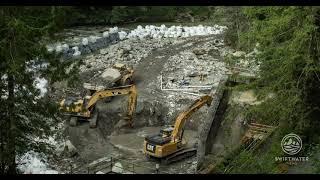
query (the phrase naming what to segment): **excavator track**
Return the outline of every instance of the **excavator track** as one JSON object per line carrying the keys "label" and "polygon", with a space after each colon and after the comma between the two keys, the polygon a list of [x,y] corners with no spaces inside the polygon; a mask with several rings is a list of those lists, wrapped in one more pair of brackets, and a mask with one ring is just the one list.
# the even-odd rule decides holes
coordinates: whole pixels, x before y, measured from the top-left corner
{"label": "excavator track", "polygon": [[197,150],[195,149],[197,148],[189,148],[187,149],[183,149],[171,155],[170,155],[164,159],[163,158],[163,163],[166,164],[170,164],[175,162],[180,161],[182,160],[193,156],[196,155]]}

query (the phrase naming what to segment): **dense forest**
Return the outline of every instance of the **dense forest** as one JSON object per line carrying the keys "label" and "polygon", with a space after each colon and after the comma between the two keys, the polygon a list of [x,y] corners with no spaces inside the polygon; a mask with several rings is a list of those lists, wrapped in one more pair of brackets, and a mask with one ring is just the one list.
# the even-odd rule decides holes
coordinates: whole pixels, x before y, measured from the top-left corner
{"label": "dense forest", "polygon": [[[282,155],[281,149],[274,148],[284,135],[293,131],[299,133],[305,145],[304,151],[308,153],[318,146],[319,142],[320,110],[320,74],[319,47],[320,7],[222,7],[172,6],[168,7],[138,6],[102,6],[98,7],[0,7],[0,55],[1,59],[0,64],[1,87],[0,111],[2,116],[0,124],[0,174],[13,174],[17,173],[15,157],[31,149],[38,151],[50,151],[45,144],[33,141],[31,137],[44,137],[52,133],[52,129],[59,120],[58,106],[47,97],[39,98],[40,92],[34,88],[33,83],[35,79],[45,77],[53,83],[62,79],[72,79],[77,67],[64,71],[70,66],[70,62],[60,61],[58,56],[47,53],[43,40],[49,38],[55,38],[54,34],[66,28],[75,26],[118,25],[147,22],[152,23],[170,22],[183,23],[213,23],[227,26],[228,30],[225,34],[225,40],[229,46],[239,50],[250,51],[259,43],[259,54],[258,58],[261,62],[260,79],[242,88],[254,88],[261,99],[265,99],[271,91],[275,98],[271,98],[252,108],[248,109],[247,118],[253,118],[265,123],[275,125],[279,127],[274,135],[268,149],[255,154],[241,154],[232,164],[246,164],[233,171],[237,173],[275,173],[276,163],[269,158]],[[28,66],[38,66],[37,71],[29,71]],[[50,65],[41,66],[45,58]],[[48,117],[56,121],[47,121]]]}

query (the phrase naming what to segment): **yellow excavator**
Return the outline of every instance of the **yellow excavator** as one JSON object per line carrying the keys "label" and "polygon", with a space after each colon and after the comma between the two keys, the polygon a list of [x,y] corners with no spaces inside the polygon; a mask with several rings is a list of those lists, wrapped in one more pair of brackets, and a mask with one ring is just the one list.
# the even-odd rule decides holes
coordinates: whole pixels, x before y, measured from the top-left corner
{"label": "yellow excavator", "polygon": [[126,86],[123,86],[107,89],[95,91],[92,95],[86,96],[81,99],[76,99],[71,97],[64,99],[60,102],[60,109],[64,111],[66,115],[70,115],[70,126],[76,126],[79,119],[89,121],[90,125],[90,128],[96,128],[97,122],[98,112],[95,112],[95,106],[98,100],[109,97],[125,95],[129,95],[128,106],[128,111],[127,115],[125,119],[127,120],[129,126],[132,127],[132,117],[136,107],[137,99],[137,95],[136,86],[134,84]]}
{"label": "yellow excavator", "polygon": [[177,116],[175,123],[175,125],[168,128],[161,129],[159,134],[152,135],[145,137],[144,144],[144,153],[148,158],[153,157],[161,159],[165,164],[168,164],[185,158],[190,157],[196,154],[196,148],[186,148],[187,143],[182,140],[183,136],[185,124],[191,115],[199,109],[205,104],[210,105],[212,101],[212,96],[205,95],[196,101],[184,111]]}

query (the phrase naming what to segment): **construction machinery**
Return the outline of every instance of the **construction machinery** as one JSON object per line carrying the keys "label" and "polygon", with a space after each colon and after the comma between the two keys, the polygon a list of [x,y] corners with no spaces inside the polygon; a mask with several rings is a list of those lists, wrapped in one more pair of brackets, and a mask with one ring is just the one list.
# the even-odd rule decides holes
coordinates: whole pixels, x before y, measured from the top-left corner
{"label": "construction machinery", "polygon": [[83,87],[87,90],[89,91],[88,95],[91,95],[96,91],[119,86],[124,86],[129,85],[133,83],[133,78],[132,78],[134,71],[134,70],[124,64],[120,64],[118,63],[111,66],[113,67],[108,68],[101,73],[99,75],[99,73],[95,75],[91,78],[90,77],[89,82],[83,83]]}
{"label": "construction machinery", "polygon": [[183,136],[185,124],[192,114],[202,107],[205,104],[210,105],[212,101],[212,96],[205,95],[196,101],[184,111],[178,115],[173,126],[167,128],[161,129],[159,134],[152,135],[145,138],[144,143],[144,149],[143,147],[144,152],[147,157],[152,157],[159,158],[166,164],[168,164],[185,158],[190,157],[196,154],[196,147],[187,147],[187,142],[183,141]]}
{"label": "construction machinery", "polygon": [[136,87],[133,83],[132,85],[124,86],[100,90],[95,91],[92,95],[86,95],[84,98],[78,99],[70,97],[62,100],[60,103],[60,109],[65,111],[65,114],[70,116],[70,125],[76,127],[78,120],[85,120],[90,122],[90,127],[95,129],[97,122],[98,112],[95,111],[95,106],[98,101],[104,98],[125,95],[129,95],[128,106],[128,110],[127,115],[125,119],[127,120],[129,126],[132,126],[132,117],[136,107],[137,99],[137,94]]}

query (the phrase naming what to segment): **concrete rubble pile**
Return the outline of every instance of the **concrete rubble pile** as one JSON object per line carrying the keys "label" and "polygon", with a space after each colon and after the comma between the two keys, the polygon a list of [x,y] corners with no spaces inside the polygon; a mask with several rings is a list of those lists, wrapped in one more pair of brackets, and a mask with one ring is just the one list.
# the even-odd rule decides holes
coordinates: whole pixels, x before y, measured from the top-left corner
{"label": "concrete rubble pile", "polygon": [[[170,57],[167,62],[164,66],[162,73],[164,77],[164,86],[167,88],[177,88],[183,86],[190,85],[197,86],[210,85],[214,84],[216,76],[220,74],[224,74],[227,70],[224,63],[221,59],[221,54],[218,49],[223,45],[223,40],[215,39],[209,39],[209,41],[204,44],[200,46],[195,47],[191,50],[184,51],[177,55]],[[206,78],[202,81],[200,81],[199,76],[203,74]],[[209,76],[214,75],[214,78]]]}
{"label": "concrete rubble pile", "polygon": [[[195,100],[199,96],[210,93],[212,91],[218,86],[220,80],[223,76],[228,70],[225,64],[221,59],[221,54],[220,49],[223,45],[223,40],[216,39],[212,39],[199,47],[196,47],[190,50],[184,51],[177,55],[171,56],[168,60],[158,78],[159,82],[162,81],[162,87],[163,91],[168,93],[165,101],[170,105],[171,109],[177,110],[182,108],[178,102],[184,99],[188,99]],[[168,112],[170,116],[173,112]]]}
{"label": "concrete rubble pile", "polygon": [[121,41],[117,44],[112,45],[107,48],[100,49],[100,53],[96,54],[92,54],[87,56],[84,61],[84,65],[80,67],[80,71],[82,72],[93,69],[98,68],[104,69],[109,67],[116,63],[126,64],[131,67],[135,67],[141,60],[149,55],[153,49],[161,48],[169,44],[173,44],[182,42],[184,40],[174,40],[170,39],[162,40],[148,40],[148,42],[144,42],[139,40],[133,39],[129,39],[124,41]]}

